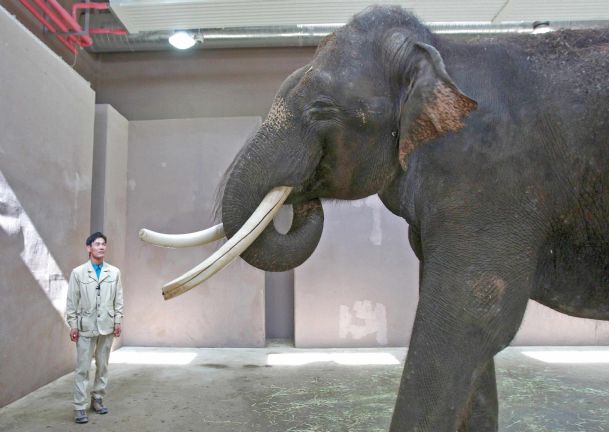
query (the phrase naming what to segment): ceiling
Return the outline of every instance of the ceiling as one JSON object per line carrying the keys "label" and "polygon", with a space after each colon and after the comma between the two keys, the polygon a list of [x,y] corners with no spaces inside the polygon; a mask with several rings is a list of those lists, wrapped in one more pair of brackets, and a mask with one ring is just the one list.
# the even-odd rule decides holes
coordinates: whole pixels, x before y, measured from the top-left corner
{"label": "ceiling", "polygon": [[[264,26],[278,26],[345,23],[354,14],[371,4],[371,0],[328,0],[322,1],[288,0],[110,0],[111,9],[130,32],[185,29]],[[466,1],[444,0],[411,0],[407,1],[385,0],[375,0],[375,4],[399,4],[417,14],[421,20],[428,22],[483,22],[494,23],[543,20],[562,21],[609,19],[609,5],[607,0],[581,0],[577,1],[553,0],[538,1],[524,0],[474,0]]]}
{"label": "ceiling", "polygon": [[167,42],[167,37],[177,30],[191,30],[200,42],[195,48],[274,46],[314,46],[323,37],[348,21],[351,16],[371,4],[398,4],[413,12],[437,32],[465,33],[531,31],[533,21],[549,21],[552,27],[588,27],[609,24],[609,9],[608,0],[434,0],[410,0],[404,1],[388,0],[333,0],[317,1],[295,0],[110,0],[111,13],[90,13],[90,27],[124,27],[129,31],[129,35],[94,35],[94,45],[88,49],[93,52],[139,51],[172,49]]}

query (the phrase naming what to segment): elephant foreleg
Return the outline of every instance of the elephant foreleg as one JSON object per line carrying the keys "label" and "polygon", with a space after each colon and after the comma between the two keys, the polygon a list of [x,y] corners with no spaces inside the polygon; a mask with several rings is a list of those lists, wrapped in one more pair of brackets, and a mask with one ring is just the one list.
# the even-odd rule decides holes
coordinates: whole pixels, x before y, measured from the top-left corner
{"label": "elephant foreleg", "polygon": [[494,355],[507,346],[518,329],[528,301],[530,280],[534,272],[525,255],[503,255],[501,250],[490,250],[492,242],[468,245],[473,255],[466,256],[461,246],[425,254],[420,297],[411,342],[391,424],[390,432],[453,432],[458,431],[497,432],[497,407],[493,360]]}
{"label": "elephant foreleg", "polygon": [[476,432],[481,431],[496,432],[498,429],[498,404],[494,360],[491,360],[487,365],[482,374],[478,379],[469,401],[469,404],[463,420],[458,432]]}

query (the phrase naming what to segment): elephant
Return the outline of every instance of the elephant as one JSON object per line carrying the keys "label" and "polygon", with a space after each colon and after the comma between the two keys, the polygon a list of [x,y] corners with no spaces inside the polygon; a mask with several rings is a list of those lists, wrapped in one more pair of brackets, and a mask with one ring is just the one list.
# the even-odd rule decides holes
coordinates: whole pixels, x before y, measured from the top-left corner
{"label": "elephant", "polygon": [[[353,200],[377,194],[388,210],[407,221],[409,242],[420,262],[419,299],[410,343],[389,431],[482,432],[498,430],[498,406],[493,357],[510,343],[519,327],[529,298],[571,316],[609,320],[609,30],[562,30],[550,33],[463,39],[433,33],[412,14],[397,6],[373,6],[354,16],[349,23],[321,41],[311,62],[291,74],[279,88],[266,119],[232,162],[221,195],[222,226],[190,240],[193,244],[225,236],[230,239],[215,256],[165,287],[166,299],[190,289],[238,254],[251,265],[266,271],[284,271],[302,264],[315,250],[323,228],[322,199]],[[293,223],[288,233],[280,234],[269,221],[283,203],[293,207]]]}

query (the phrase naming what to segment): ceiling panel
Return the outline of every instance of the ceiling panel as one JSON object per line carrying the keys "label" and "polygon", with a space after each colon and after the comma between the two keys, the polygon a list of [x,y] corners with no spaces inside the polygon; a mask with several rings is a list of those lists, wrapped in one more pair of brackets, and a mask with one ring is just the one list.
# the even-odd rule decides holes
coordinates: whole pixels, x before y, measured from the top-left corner
{"label": "ceiling panel", "polygon": [[534,1],[528,0],[510,0],[498,15],[497,20],[505,22],[508,21],[576,21],[599,20],[609,20],[609,0],[538,0]]}
{"label": "ceiling panel", "polygon": [[381,4],[399,4],[417,14],[421,20],[428,22],[465,21],[484,22],[491,22],[504,5],[506,0],[474,0],[465,2],[457,0],[413,0],[407,1],[385,0],[336,0],[318,1],[284,0],[132,0],[109,0],[112,10],[130,32],[188,29],[263,26],[277,26],[346,23],[352,15],[362,10],[372,3]]}

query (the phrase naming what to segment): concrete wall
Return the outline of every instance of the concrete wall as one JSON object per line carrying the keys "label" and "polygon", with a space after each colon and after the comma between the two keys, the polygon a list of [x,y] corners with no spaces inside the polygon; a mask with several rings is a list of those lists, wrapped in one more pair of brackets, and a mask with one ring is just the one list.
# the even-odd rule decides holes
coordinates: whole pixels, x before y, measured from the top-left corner
{"label": "concrete wall", "polygon": [[129,128],[127,257],[125,299],[124,344],[131,345],[211,347],[263,346],[265,341],[264,306],[264,273],[248,265],[239,258],[229,267],[201,286],[169,301],[162,300],[161,291],[162,285],[182,274],[212,254],[217,248],[216,244],[186,249],[165,249],[142,243],[138,237],[138,230],[143,227],[166,233],[182,233],[200,230],[212,225],[212,209],[218,184],[226,169],[246,139],[260,124],[260,117],[188,119],[131,122]]}
{"label": "concrete wall", "polygon": [[[125,269],[125,253],[127,226],[127,178],[128,136],[129,122],[111,106],[106,104],[95,106],[94,150],[93,157],[91,206],[91,232],[100,231],[108,237],[108,248],[106,253],[105,260],[121,269]],[[122,336],[114,340],[113,349],[122,346]]]}
{"label": "concrete wall", "polygon": [[408,243],[406,222],[387,211],[376,195],[362,200],[347,202],[324,202],[325,223],[321,241],[313,255],[295,271],[295,343],[297,347],[342,347],[403,346],[408,344],[418,296],[418,262]]}
{"label": "concrete wall", "polygon": [[534,346],[541,345],[609,345],[609,322],[605,321],[577,318],[562,314],[533,301],[529,301],[525,315],[519,331],[512,342],[512,345],[530,345]]}
{"label": "concrete wall", "polygon": [[[418,260],[411,250],[407,238],[407,223],[392,215],[375,196],[358,201],[342,203],[324,203],[325,225],[320,245],[310,259],[296,270],[296,298],[295,344],[299,347],[326,347],[399,346],[408,344],[418,300]],[[575,318],[559,313],[530,300],[521,328],[511,344],[516,345],[609,345],[609,322]]]}
{"label": "concrete wall", "polygon": [[125,262],[125,250],[127,203],[127,180],[128,136],[129,122],[110,105],[96,105],[95,110],[95,134],[92,197],[91,231],[103,231],[108,238],[108,250],[106,256],[108,262],[122,268]]}
{"label": "concrete wall", "polygon": [[0,245],[0,407],[72,370],[75,356],[75,345],[69,341],[68,330],[63,317],[68,278],[72,268],[88,259],[83,242],[89,233],[94,111],[94,94],[87,82],[0,8],[0,132]]}
{"label": "concrete wall", "polygon": [[119,54],[102,55],[97,82],[97,102],[110,104],[129,120],[167,119],[209,117],[265,116],[280,85],[289,74],[309,61],[314,53],[314,48],[276,48],[266,49],[201,50],[178,52]]}
{"label": "concrete wall", "polygon": [[294,340],[295,309],[294,288],[294,279],[295,271],[291,270],[284,272],[267,272],[265,275],[265,312],[266,334],[266,339],[283,339]]}

